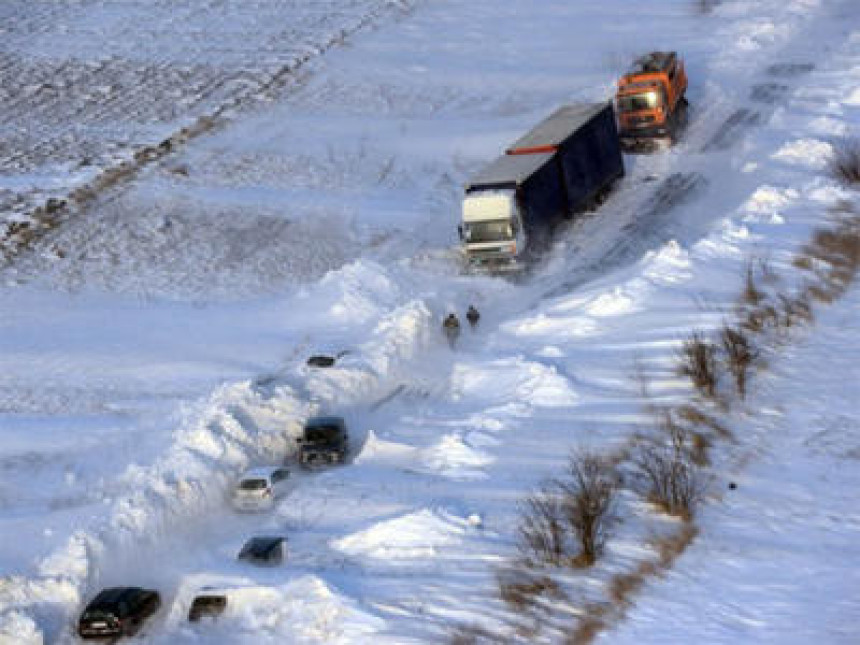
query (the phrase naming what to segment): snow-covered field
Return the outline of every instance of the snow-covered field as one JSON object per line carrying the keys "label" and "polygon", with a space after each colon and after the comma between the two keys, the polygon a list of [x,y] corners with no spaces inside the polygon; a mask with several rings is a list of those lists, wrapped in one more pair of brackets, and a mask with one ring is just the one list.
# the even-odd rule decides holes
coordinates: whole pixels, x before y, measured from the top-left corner
{"label": "snow-covered field", "polygon": [[[65,212],[62,223],[9,253],[0,281],[0,643],[69,642],[79,610],[102,586],[134,584],[159,589],[165,606],[137,640],[156,643],[444,642],[458,627],[475,625],[514,639],[511,613],[497,596],[496,573],[515,552],[518,502],[544,478],[558,474],[572,448],[615,451],[648,426],[639,375],[666,404],[687,399],[690,387],[671,369],[679,342],[693,329],[713,329],[731,314],[749,257],[765,258],[791,289],[798,276],[791,259],[837,202],[860,203],[826,172],[832,148],[860,124],[860,11],[852,0],[574,2],[381,0],[117,2],[88,0],[46,3],[5,2],[0,13],[0,222],[29,222],[37,203],[69,192],[207,116],[214,124]],[[698,519],[700,535],[666,575],[647,582],[623,622],[601,634],[603,642],[854,643],[860,599],[857,487],[860,428],[857,413],[859,295],[856,287],[768,357],[768,369],[755,377],[747,403],[727,419],[737,441],[717,447],[712,492]],[[690,78],[691,124],[681,145],[653,156],[627,157],[627,177],[601,209],[562,233],[545,263],[518,282],[461,274],[455,248],[461,186],[469,175],[559,103],[609,98],[617,75],[642,51],[670,48],[683,53]],[[268,515],[236,515],[224,501],[230,485],[246,465],[276,464],[292,454],[302,420],[317,412],[342,414],[351,428],[352,462],[324,473],[296,473],[291,493]],[[653,553],[647,540],[674,525],[631,494],[621,497],[622,521],[596,568],[567,577],[575,606],[604,600],[607,579]],[[269,532],[288,536],[289,558],[281,568],[257,570],[234,560],[245,537]],[[191,625],[184,620],[193,593],[207,584],[229,590],[230,610],[221,620]],[[483,319],[451,352],[438,330],[443,314],[477,304]],[[543,631],[520,640],[556,641],[576,620],[561,607]],[[303,363],[310,353],[348,351],[332,370],[312,370]]]}

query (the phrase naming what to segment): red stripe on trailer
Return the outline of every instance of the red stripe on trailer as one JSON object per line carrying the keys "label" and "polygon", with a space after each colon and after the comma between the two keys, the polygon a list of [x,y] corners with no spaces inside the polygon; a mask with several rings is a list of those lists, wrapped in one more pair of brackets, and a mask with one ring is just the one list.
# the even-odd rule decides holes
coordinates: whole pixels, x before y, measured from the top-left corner
{"label": "red stripe on trailer", "polygon": [[541,146],[525,147],[506,150],[506,154],[511,155],[520,155],[544,153],[549,153],[557,151],[557,145],[543,145]]}

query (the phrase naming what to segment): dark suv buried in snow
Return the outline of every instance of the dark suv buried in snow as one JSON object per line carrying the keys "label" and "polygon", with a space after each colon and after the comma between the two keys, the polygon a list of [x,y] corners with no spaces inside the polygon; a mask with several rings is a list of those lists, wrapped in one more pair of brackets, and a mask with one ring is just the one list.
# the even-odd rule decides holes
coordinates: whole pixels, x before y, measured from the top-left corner
{"label": "dark suv buried in snow", "polygon": [[140,629],[144,620],[156,612],[160,606],[160,595],[155,591],[134,587],[106,588],[89,603],[80,618],[78,625],[78,634],[83,638],[112,638],[127,635],[134,635]]}
{"label": "dark suv buried in snow", "polygon": [[345,459],[348,448],[348,436],[344,420],[342,417],[329,416],[311,418],[305,424],[302,435],[297,441],[300,445],[298,458],[300,463],[304,466],[310,467],[342,463]]}

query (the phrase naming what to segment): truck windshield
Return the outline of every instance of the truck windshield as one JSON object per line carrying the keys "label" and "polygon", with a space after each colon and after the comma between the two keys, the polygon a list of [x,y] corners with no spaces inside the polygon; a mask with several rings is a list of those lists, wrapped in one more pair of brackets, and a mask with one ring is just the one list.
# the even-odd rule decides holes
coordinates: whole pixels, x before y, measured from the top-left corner
{"label": "truck windshield", "polygon": [[618,109],[621,111],[634,111],[652,109],[656,108],[660,102],[659,94],[655,91],[649,91],[641,93],[619,97],[618,102]]}
{"label": "truck windshield", "polygon": [[314,444],[328,444],[336,442],[340,434],[340,429],[336,426],[316,426],[306,428],[305,433],[305,438],[307,442]]}
{"label": "truck windshield", "polygon": [[465,224],[465,234],[467,242],[489,242],[506,241],[512,239],[512,230],[510,220],[499,220],[479,222],[470,222]]}

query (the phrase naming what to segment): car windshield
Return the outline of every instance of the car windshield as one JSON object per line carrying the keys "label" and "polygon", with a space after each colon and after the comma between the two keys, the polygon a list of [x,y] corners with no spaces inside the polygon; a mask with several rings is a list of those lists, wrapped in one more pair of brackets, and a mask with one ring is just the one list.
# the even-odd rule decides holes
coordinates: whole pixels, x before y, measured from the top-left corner
{"label": "car windshield", "polygon": [[198,609],[214,608],[222,606],[226,604],[226,598],[223,596],[197,596],[193,602],[193,606]]}
{"label": "car windshield", "polygon": [[95,609],[86,611],[83,615],[83,620],[104,620],[113,617],[113,614],[107,610],[101,609]]}
{"label": "car windshield", "polygon": [[633,111],[653,109],[657,107],[659,103],[659,96],[657,92],[653,91],[650,91],[641,93],[619,97],[618,102],[618,109],[621,111]]}
{"label": "car windshield", "polygon": [[267,488],[267,481],[264,479],[245,479],[240,482],[239,487],[240,490],[254,491],[261,490]]}
{"label": "car windshield", "polygon": [[507,241],[512,239],[513,234],[510,220],[506,219],[504,220],[498,220],[479,222],[470,222],[465,224],[465,233],[467,241],[472,242],[490,242]]}
{"label": "car windshield", "polygon": [[336,442],[340,434],[339,427],[332,425],[327,426],[316,426],[310,427],[305,430],[305,438],[309,443],[320,444],[326,444]]}

